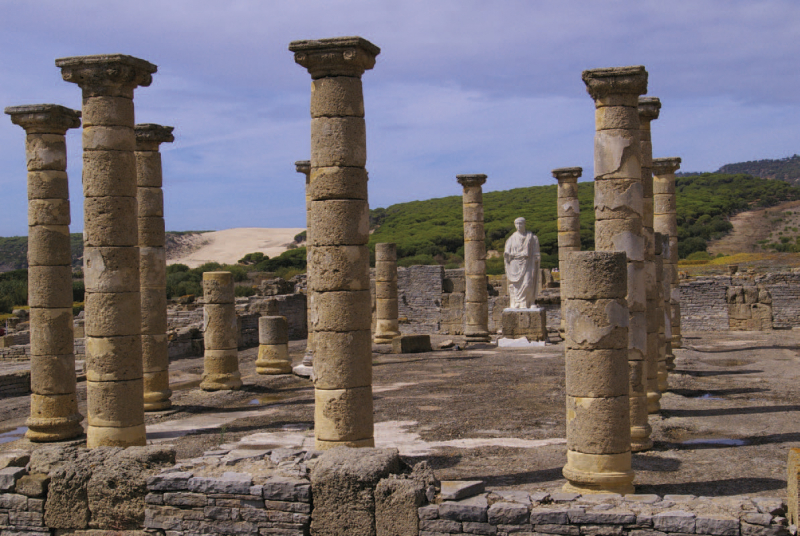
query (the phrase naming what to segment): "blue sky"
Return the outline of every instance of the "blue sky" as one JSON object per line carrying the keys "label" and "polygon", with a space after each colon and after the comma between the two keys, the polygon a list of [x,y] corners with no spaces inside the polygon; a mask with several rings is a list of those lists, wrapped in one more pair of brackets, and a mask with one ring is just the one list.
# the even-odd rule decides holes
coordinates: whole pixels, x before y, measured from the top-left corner
{"label": "blue sky", "polygon": [[[554,183],[549,170],[558,167],[583,166],[585,181],[592,177],[593,104],[580,77],[583,69],[642,64],[649,70],[649,95],[662,98],[662,117],[652,124],[654,156],[682,156],[684,171],[707,171],[732,162],[800,154],[800,3],[795,0],[563,0],[506,0],[502,1],[440,0],[376,1],[296,0],[292,2],[241,0],[94,1],[0,0],[0,105],[6,106],[52,102],[80,109],[80,88],[62,81],[54,62],[56,57],[117,52],[140,57],[158,65],[152,86],[135,90],[136,120],[175,126],[175,143],[162,145],[167,230],[305,226],[304,181],[292,163],[309,157],[309,76],[287,49],[289,41],[357,34],[382,47],[375,69],[364,74],[371,207],[460,193],[456,173],[487,173],[486,191]],[[6,118],[0,128],[0,236],[27,235],[24,132]],[[68,132],[73,232],[82,231],[80,131]]]}

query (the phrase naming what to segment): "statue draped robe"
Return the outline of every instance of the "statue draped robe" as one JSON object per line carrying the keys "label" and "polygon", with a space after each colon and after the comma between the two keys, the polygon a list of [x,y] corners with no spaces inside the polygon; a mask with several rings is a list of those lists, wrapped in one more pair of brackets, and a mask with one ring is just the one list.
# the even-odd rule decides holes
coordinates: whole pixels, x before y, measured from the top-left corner
{"label": "statue draped robe", "polygon": [[534,306],[535,300],[538,294],[538,280],[540,260],[540,252],[538,238],[531,232],[521,233],[517,231],[506,241],[504,255],[506,276],[508,285],[508,292],[510,301],[509,308],[516,309],[529,309]]}

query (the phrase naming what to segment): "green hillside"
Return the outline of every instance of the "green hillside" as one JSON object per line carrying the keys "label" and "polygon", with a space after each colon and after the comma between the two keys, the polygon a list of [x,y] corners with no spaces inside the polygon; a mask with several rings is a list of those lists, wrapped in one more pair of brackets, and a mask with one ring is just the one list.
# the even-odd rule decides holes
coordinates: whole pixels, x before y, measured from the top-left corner
{"label": "green hillside", "polygon": [[800,185],[800,155],[796,154],[792,156],[780,159],[767,159],[755,161],[751,161],[729,164],[722,166],[716,173],[735,174],[748,174],[757,177],[769,179],[781,180],[797,186]]}

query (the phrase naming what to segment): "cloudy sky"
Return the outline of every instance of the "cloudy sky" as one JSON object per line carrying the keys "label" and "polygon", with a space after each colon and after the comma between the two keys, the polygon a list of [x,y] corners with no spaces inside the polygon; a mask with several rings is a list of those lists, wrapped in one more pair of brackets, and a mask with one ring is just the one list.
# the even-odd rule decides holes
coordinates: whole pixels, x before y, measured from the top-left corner
{"label": "cloudy sky", "polygon": [[[292,163],[309,157],[309,76],[287,49],[289,41],[358,34],[382,48],[374,69],[363,76],[367,125],[371,207],[460,193],[456,173],[487,173],[486,191],[553,183],[551,168],[582,165],[587,181],[592,175],[593,104],[580,77],[583,69],[642,64],[649,70],[649,95],[662,98],[662,117],[653,123],[654,156],[682,156],[684,171],[707,171],[731,162],[788,156],[800,152],[800,6],[796,0],[502,0],[287,1],[247,0],[75,0],[0,0],[0,105],[5,106],[51,102],[80,108],[80,89],[62,80],[53,60],[58,57],[119,52],[143,58],[159,66],[151,86],[135,90],[136,122],[174,125],[176,143],[163,145],[167,230],[305,226],[304,181]],[[0,130],[0,236],[27,235],[24,132],[6,118]],[[82,231],[80,131],[68,132],[73,231]]]}

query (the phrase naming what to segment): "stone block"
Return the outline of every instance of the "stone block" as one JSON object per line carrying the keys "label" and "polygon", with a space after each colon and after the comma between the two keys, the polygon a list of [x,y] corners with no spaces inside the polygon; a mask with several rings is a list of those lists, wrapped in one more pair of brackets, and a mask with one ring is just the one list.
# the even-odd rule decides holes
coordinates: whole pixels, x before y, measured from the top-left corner
{"label": "stone block", "polygon": [[740,532],[741,536],[788,536],[789,532],[786,526],[780,525],[775,525],[765,526],[752,524],[742,521],[740,524]]}
{"label": "stone block", "polygon": [[573,299],[567,300],[563,308],[566,325],[566,347],[570,349],[620,349],[628,347],[629,311],[624,299],[612,299],[581,300]]}
{"label": "stone block", "polygon": [[31,171],[27,173],[28,193],[28,199],[68,199],[69,195],[68,186],[68,177],[66,171],[56,170],[43,170],[41,171]]}
{"label": "stone block", "polygon": [[370,330],[372,317],[370,291],[365,289],[361,291],[324,292],[313,293],[310,298],[311,304],[311,312],[310,319],[312,328],[315,332],[324,331],[334,331],[341,332]]}
{"label": "stone block", "polygon": [[312,81],[311,94],[311,118],[322,117],[364,117],[363,93],[361,80],[355,77],[337,76],[335,77],[322,78]]}
{"label": "stone block", "polygon": [[568,522],[568,509],[536,508],[532,508],[529,515],[530,523],[533,525],[566,525]]}
{"label": "stone block", "polygon": [[628,396],[621,396],[605,398],[587,398],[567,396],[567,446],[569,450],[586,454],[615,454],[624,453],[630,449],[630,439],[627,432],[630,428],[629,412],[630,404]]}
{"label": "stone block", "polygon": [[698,534],[704,534],[716,536],[739,536],[739,520],[733,517],[713,516],[708,516],[702,515],[696,518],[696,527],[695,532]]}
{"label": "stone block", "polygon": [[419,520],[418,509],[425,501],[425,484],[421,480],[413,479],[403,479],[390,477],[380,481],[375,490],[375,512],[376,532],[377,536],[404,536],[410,534],[419,534]]}
{"label": "stone block", "polygon": [[75,393],[76,384],[75,361],[74,355],[71,354],[62,356],[36,356],[36,370],[31,376],[31,392],[41,395],[58,395]]}
{"label": "stone block", "polygon": [[335,389],[371,386],[372,380],[372,349],[371,332],[367,330],[360,331],[338,332],[327,331],[315,333],[315,347],[314,368],[316,377],[315,384],[318,389]]}
{"label": "stone block", "polygon": [[23,467],[7,467],[0,470],[0,491],[9,492],[13,492],[15,488],[17,480],[27,473],[27,470]]}
{"label": "stone block", "polygon": [[565,349],[566,393],[571,396],[581,396],[594,398],[620,396],[628,394],[627,349],[583,350]]}
{"label": "stone block", "polygon": [[796,526],[800,525],[800,448],[791,448],[788,455],[787,472],[787,516],[789,523]]}
{"label": "stone block", "polygon": [[449,534],[458,534],[462,533],[462,523],[453,520],[433,519],[422,519],[419,524],[420,534],[440,535]]}
{"label": "stone block", "polygon": [[312,199],[316,201],[331,199],[356,199],[367,200],[367,189],[368,179],[366,169],[359,167],[333,167],[319,167],[312,169],[308,191]]}
{"label": "stone block", "polygon": [[432,350],[430,335],[402,335],[392,338],[392,353],[398,354],[409,353],[421,353],[433,351]]}
{"label": "stone block", "polygon": [[[309,290],[314,291],[365,290],[369,289],[369,249],[363,245],[352,245],[350,246],[316,246],[309,249],[308,254],[308,274]],[[396,272],[393,278],[396,282]]]}
{"label": "stone block", "polygon": [[321,117],[311,119],[311,161],[315,163],[315,167],[330,167],[334,166],[353,167],[363,167],[366,163],[366,131],[364,119],[359,117]]}
{"label": "stone block", "polygon": [[695,532],[696,522],[696,517],[694,513],[682,511],[669,511],[656,514],[653,517],[653,526],[656,530],[664,532],[674,532],[687,533],[691,534]]}
{"label": "stone block", "polygon": [[493,525],[508,524],[525,524],[529,523],[530,517],[530,510],[527,505],[514,502],[501,501],[493,504],[489,507],[487,514],[488,522]]}
{"label": "stone block", "polygon": [[252,484],[252,476],[246,473],[226,472],[220,477],[193,477],[188,480],[188,490],[195,493],[204,493],[208,494],[213,493],[236,494],[249,494],[250,488]]}
{"label": "stone block", "polygon": [[36,473],[34,474],[24,475],[16,482],[16,489],[17,493],[34,498],[45,497],[50,482],[50,478],[46,474]]}
{"label": "stone block", "polygon": [[546,311],[543,309],[536,311],[522,311],[504,310],[501,319],[503,337],[510,338],[518,338],[525,337],[531,341],[542,341],[547,339]]}
{"label": "stone block", "polygon": [[315,436],[317,440],[332,441],[346,441],[351,442],[372,439],[374,435],[373,426],[373,405],[372,390],[370,386],[347,389],[333,389],[329,390],[315,389]]}
{"label": "stone block", "polygon": [[28,305],[32,308],[72,308],[72,276],[71,267],[67,265],[61,266],[29,266],[28,271]]}
{"label": "stone block", "polygon": [[462,529],[465,534],[493,535],[497,534],[498,530],[497,527],[492,525],[488,523],[478,522],[462,522]]}
{"label": "stone block", "polygon": [[468,498],[455,501],[448,501],[442,502],[439,506],[439,518],[458,521],[483,522],[487,521],[488,502],[485,494],[482,494]]}
{"label": "stone block", "polygon": [[441,481],[441,496],[442,500],[449,500],[451,501],[458,500],[474,496],[484,492],[485,490],[485,483],[482,481]]}
{"label": "stone block", "polygon": [[29,266],[69,266],[71,262],[71,256],[69,232],[69,226],[64,225],[50,226],[37,225],[29,227],[28,240],[28,260]]}

